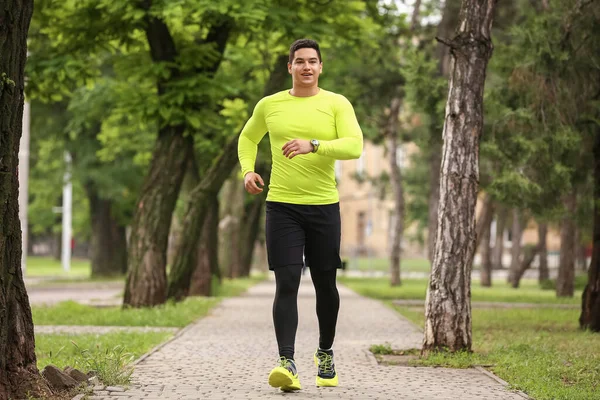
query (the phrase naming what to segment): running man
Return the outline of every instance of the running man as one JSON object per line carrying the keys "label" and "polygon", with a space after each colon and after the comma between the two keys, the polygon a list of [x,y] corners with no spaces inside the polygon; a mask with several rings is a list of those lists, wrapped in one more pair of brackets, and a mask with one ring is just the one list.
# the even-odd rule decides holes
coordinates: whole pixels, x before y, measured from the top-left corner
{"label": "running man", "polygon": [[317,83],[322,70],[322,59],[318,44],[314,40],[301,39],[290,45],[288,70],[292,77],[292,88],[264,98],[259,101],[241,133],[238,146],[238,154],[244,179],[245,189],[251,194],[260,194],[265,184],[260,175],[254,172],[258,144],[269,131],[272,154],[272,171],[266,203],[266,239],[269,267],[275,273],[276,291],[273,307],[273,318],[280,359],[279,364],[269,374],[269,384],[284,391],[300,390],[301,387],[294,359],[295,340],[298,323],[297,299],[303,264],[303,255],[310,270],[316,294],[317,314],[319,325],[319,345],[314,355],[317,370],[316,386],[338,386],[338,380],[333,359],[333,345],[339,307],[339,296],[336,284],[336,270],[341,267],[340,250],[341,233],[339,200],[334,171],[334,161],[360,158],[363,142],[362,132],[351,104],[344,96],[321,89]]}

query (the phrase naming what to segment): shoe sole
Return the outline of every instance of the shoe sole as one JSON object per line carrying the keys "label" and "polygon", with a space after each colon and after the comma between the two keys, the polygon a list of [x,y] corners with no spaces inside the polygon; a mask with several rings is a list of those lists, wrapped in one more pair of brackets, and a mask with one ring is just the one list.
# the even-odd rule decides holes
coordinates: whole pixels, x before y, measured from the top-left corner
{"label": "shoe sole", "polygon": [[[316,386],[319,387],[336,387],[339,385],[339,381],[337,373],[336,374],[334,378],[326,379],[322,378],[317,375],[316,380]],[[318,365],[319,361],[315,353],[314,358],[314,362],[318,369]]]}
{"label": "shoe sole", "polygon": [[299,382],[295,383],[293,378],[290,373],[287,369],[281,367],[277,367],[271,371],[268,380],[269,385],[276,388],[279,388],[283,391],[292,391],[301,389]]}

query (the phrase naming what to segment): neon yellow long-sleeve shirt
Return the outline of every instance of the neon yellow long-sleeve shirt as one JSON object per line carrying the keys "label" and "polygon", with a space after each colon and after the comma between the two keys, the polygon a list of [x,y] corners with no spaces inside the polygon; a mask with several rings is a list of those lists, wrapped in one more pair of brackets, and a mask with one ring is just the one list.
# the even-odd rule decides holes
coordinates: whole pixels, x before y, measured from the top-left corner
{"label": "neon yellow long-sleeve shirt", "polygon": [[[272,153],[272,169],[267,200],[295,204],[308,204],[315,205],[332,204],[339,201],[335,177],[335,160],[358,159],[362,153],[363,137],[351,103],[341,95],[321,89],[318,94],[308,97],[294,97],[286,90],[261,99],[255,107],[253,114],[244,127],[239,138],[238,154],[243,176],[254,170],[258,144],[267,132],[269,133]],[[317,153],[298,155],[290,160],[283,155],[282,147],[289,141],[295,139],[309,140],[316,139],[321,143]]]}

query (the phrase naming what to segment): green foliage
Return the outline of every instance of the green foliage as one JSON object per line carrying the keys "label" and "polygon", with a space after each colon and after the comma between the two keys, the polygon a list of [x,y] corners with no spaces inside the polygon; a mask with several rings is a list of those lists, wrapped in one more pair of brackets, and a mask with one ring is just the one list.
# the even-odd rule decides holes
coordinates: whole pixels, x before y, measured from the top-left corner
{"label": "green foliage", "polygon": [[[480,150],[491,183],[485,187],[497,199],[506,204],[531,209],[535,215],[556,219],[563,215],[561,200],[565,193],[576,191],[586,194],[591,153],[590,133],[597,129],[586,121],[589,115],[595,114],[593,102],[600,88],[598,58],[600,41],[591,37],[598,28],[593,16],[594,5],[571,0],[551,5],[550,10],[535,10],[529,5],[524,5],[520,11],[524,18],[504,29],[502,41],[498,42],[489,66],[489,76],[486,89],[486,133]],[[585,197],[580,203],[586,204]]]}
{"label": "green foliage", "polygon": [[181,302],[170,302],[164,305],[151,308],[136,309],[132,308],[123,309],[119,307],[109,307],[99,308],[83,305],[70,301],[64,302],[51,306],[32,306],[32,312],[35,325],[59,325],[67,323],[71,325],[120,326],[147,326],[170,327],[183,327],[206,315],[224,297],[237,296],[265,277],[259,276],[251,278],[230,280],[224,280],[219,288],[215,288],[215,297],[191,297]]}
{"label": "green foliage", "polygon": [[371,345],[369,349],[373,354],[382,355],[386,355],[393,354],[394,352],[391,347],[391,343],[384,343],[386,344],[375,345]]}
{"label": "green foliage", "polygon": [[130,383],[133,372],[133,368],[130,364],[134,360],[135,356],[127,352],[123,346],[119,345],[102,350],[98,344],[94,350],[80,348],[74,340],[72,343],[76,348],[79,353],[83,367],[88,371],[94,371],[102,382],[108,385],[122,385]]}
{"label": "green foliage", "polygon": [[[557,298],[555,293],[541,289],[535,280],[522,280],[519,289],[514,289],[504,281],[500,282],[494,282],[492,288],[481,287],[478,280],[474,280],[471,290],[472,301],[492,302],[550,304],[580,304],[582,290],[576,290],[574,298]],[[340,282],[359,293],[366,296],[384,300],[410,299],[419,300],[425,300],[428,281],[424,279],[404,279],[402,286],[391,287],[387,278],[361,278],[339,277]]]}
{"label": "green foliage", "polygon": [[[112,332],[103,335],[93,334],[72,335],[62,334],[36,334],[36,346],[37,366],[41,370],[47,365],[54,365],[62,369],[67,366],[79,369],[83,372],[95,371],[101,381],[106,385],[120,385],[129,383],[132,370],[131,361],[150,351],[153,348],[173,336],[172,332]],[[120,344],[115,346],[115,342]]]}

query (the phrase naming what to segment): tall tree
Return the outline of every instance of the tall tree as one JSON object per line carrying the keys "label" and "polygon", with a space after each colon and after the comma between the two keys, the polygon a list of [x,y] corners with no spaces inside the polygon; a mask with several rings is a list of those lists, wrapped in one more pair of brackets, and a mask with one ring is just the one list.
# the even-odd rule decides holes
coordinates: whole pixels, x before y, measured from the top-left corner
{"label": "tall tree", "polygon": [[492,287],[492,272],[493,268],[492,261],[492,250],[490,245],[491,233],[491,218],[487,225],[482,229],[480,242],[479,246],[481,258],[481,262],[480,277],[481,286],[488,287]]}
{"label": "tall tree", "polygon": [[[182,241],[179,245],[169,277],[168,298],[183,299],[188,293],[190,282],[190,277],[197,266],[198,241],[202,233],[201,229],[206,215],[209,197],[218,194],[226,180],[237,163],[237,148],[238,138],[236,134],[228,143],[211,167],[206,173],[197,187],[191,192],[182,229]],[[287,55],[278,55],[275,60],[269,76],[263,89],[263,95],[270,95],[282,89],[287,79]],[[206,270],[204,273],[199,272],[195,275],[207,276]]]}
{"label": "tall tree", "polygon": [[495,241],[492,253],[492,260],[491,260],[493,269],[502,269],[503,267],[504,241],[505,224],[507,217],[507,212],[505,207],[501,207],[498,211],[496,215],[496,224]]}
{"label": "tall tree", "polygon": [[431,274],[427,292],[425,331],[422,351],[426,354],[432,351],[446,349],[451,351],[470,350],[472,345],[470,291],[472,263],[475,249],[475,209],[478,191],[479,173],[479,144],[483,126],[483,96],[487,65],[492,53],[491,30],[496,0],[463,0],[456,36],[452,39],[442,38],[438,39],[450,47],[453,61],[443,134],[444,143],[443,147],[440,182],[440,198],[435,249]]}
{"label": "tall tree", "polygon": [[550,278],[549,274],[548,263],[547,238],[548,232],[548,224],[544,221],[540,221],[538,226],[539,246],[539,263],[538,270],[539,268],[538,281],[540,283],[546,281]]}
{"label": "tall tree", "polygon": [[22,241],[18,201],[18,156],[22,127],[24,100],[24,70],[27,53],[27,37],[33,10],[33,1],[24,0],[3,2],[0,8],[0,111],[0,178],[0,399],[25,398],[29,393],[44,397],[49,395],[49,390],[39,374],[36,363],[34,329],[29,301],[23,278],[21,266]]}
{"label": "tall tree", "polygon": [[[385,128],[385,135],[387,143],[389,158],[390,178],[392,197],[394,202],[392,224],[390,228],[391,233],[390,260],[390,280],[391,286],[399,286],[401,283],[401,257],[405,220],[405,203],[403,175],[398,160],[399,142],[398,137],[399,119],[405,96],[405,92],[403,88],[404,82],[402,78],[402,84],[398,86],[391,100],[389,108],[389,116]],[[410,27],[410,34],[415,34],[419,24],[421,1],[417,0],[414,4]]]}
{"label": "tall tree", "polygon": [[[191,136],[184,136],[186,125],[181,122],[177,124],[166,124],[161,127],[148,172],[141,190],[134,220],[131,229],[128,257],[129,272],[127,278],[123,305],[133,307],[152,306],[164,303],[167,298],[166,254],[168,236],[173,212],[182,182],[190,153],[193,149],[193,142]],[[144,28],[148,41],[153,62],[162,65],[169,65],[167,77],[157,80],[157,92],[160,97],[174,96],[178,88],[170,83],[172,78],[179,79],[184,72],[177,63],[180,56],[171,32],[164,20],[151,15],[150,4],[146,4],[147,15]],[[219,67],[232,27],[232,21],[225,16],[217,16],[206,37],[205,43],[216,48],[217,56],[207,65],[188,73],[213,75]]]}
{"label": "tall tree", "polygon": [[[442,146],[441,137],[439,134],[439,120],[437,117],[437,104],[444,100],[441,96],[439,99],[433,99],[428,110],[432,114],[429,142],[429,181],[430,189],[428,203],[428,255],[430,262],[433,262],[433,257],[437,228],[440,191],[440,171],[442,159]],[[443,14],[438,29],[437,36],[446,38],[451,36],[457,24],[460,9],[458,1],[445,1]],[[451,56],[447,46],[442,43],[438,43],[436,51],[436,56],[438,60],[438,77],[442,77],[446,81],[449,76],[451,66],[450,64]],[[431,93],[435,96],[438,92]]]}
{"label": "tall tree", "polygon": [[575,233],[576,228],[574,215],[577,204],[577,197],[574,191],[566,195],[564,201],[566,212],[561,224],[560,233],[560,250],[559,269],[556,284],[556,293],[557,297],[573,297],[574,294],[576,250]]}
{"label": "tall tree", "polygon": [[593,167],[594,183],[594,207],[593,218],[594,222],[593,239],[593,246],[592,257],[588,272],[588,280],[582,298],[582,309],[579,321],[580,326],[585,329],[589,329],[595,332],[600,332],[600,130],[597,124],[593,147],[594,161]]}
{"label": "tall tree", "polygon": [[507,283],[513,283],[516,281],[520,265],[522,245],[523,228],[524,226],[524,217],[523,212],[517,209],[512,209],[512,216],[511,241],[511,263],[509,269],[509,273],[507,277]]}

